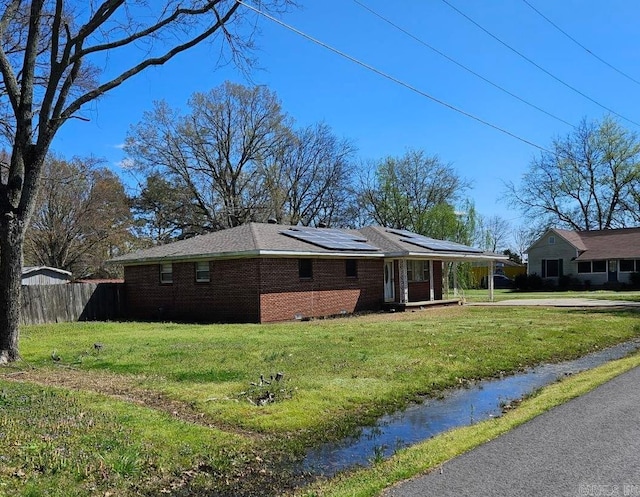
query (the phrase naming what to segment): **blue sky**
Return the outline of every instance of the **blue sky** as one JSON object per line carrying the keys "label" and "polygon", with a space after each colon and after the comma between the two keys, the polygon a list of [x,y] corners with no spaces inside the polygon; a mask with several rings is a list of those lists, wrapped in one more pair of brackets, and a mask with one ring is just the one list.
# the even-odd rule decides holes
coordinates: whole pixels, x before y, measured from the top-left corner
{"label": "blue sky", "polygon": [[[338,134],[353,141],[363,162],[402,154],[409,148],[422,149],[452,164],[460,175],[473,183],[469,195],[482,215],[499,215],[517,225],[520,215],[501,201],[504,181],[518,182],[537,149],[437,103],[337,55],[264,18],[258,18],[257,64],[250,81],[232,66],[217,67],[219,47],[206,43],[164,65],[139,75],[80,112],[91,121],[73,120],[65,124],[53,144],[53,150],[67,157],[92,155],[105,158],[115,171],[125,156],[120,148],[129,126],[139,121],[155,100],[165,99],[172,107],[182,107],[193,92],[210,90],[226,80],[267,85],[279,95],[284,108],[301,126],[324,121]],[[482,81],[349,0],[300,0],[301,7],[280,18],[288,24],[434,97],[543,147],[554,137],[569,134],[571,126],[534,109]],[[510,51],[440,0],[358,0],[410,33],[495,83],[565,121],[577,124],[582,118],[601,119],[608,111],[573,91]],[[532,10],[523,0],[446,0],[500,39],[590,98],[633,121],[640,122],[640,86],[611,69],[577,46]],[[532,5],[600,57],[640,82],[640,3],[635,0],[527,0]],[[105,63],[106,71],[115,71],[126,62],[114,57]],[[638,132],[638,126],[617,117],[623,126]]]}

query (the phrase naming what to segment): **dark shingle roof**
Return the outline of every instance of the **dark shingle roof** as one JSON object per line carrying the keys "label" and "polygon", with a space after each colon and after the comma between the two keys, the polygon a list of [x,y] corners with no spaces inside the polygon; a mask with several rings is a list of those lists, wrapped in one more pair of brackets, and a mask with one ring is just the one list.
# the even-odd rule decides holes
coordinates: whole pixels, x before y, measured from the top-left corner
{"label": "dark shingle roof", "polygon": [[630,259],[640,258],[640,228],[624,228],[618,229],[583,231],[555,230],[579,250],[579,255],[575,260]]}
{"label": "dark shingle roof", "polygon": [[[379,227],[369,227],[358,230],[339,230],[368,239],[368,243],[379,249],[374,251],[356,251],[328,249],[282,234],[283,231],[296,227],[286,225],[255,223],[250,223],[245,225],[142,250],[114,258],[110,262],[130,265],[166,261],[207,259],[212,258],[232,258],[266,256],[279,256],[356,257],[414,256],[433,256],[471,258],[469,254],[451,252],[446,254],[415,246],[410,246],[400,241],[400,236],[389,232]],[[507,257],[496,254],[472,254],[476,260],[504,259]]]}

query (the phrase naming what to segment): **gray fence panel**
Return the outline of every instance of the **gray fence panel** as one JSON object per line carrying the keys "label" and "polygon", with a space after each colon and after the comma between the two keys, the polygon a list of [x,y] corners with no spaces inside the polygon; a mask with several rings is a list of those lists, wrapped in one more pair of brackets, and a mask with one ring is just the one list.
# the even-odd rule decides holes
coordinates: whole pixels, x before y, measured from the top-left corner
{"label": "gray fence panel", "polygon": [[21,324],[39,324],[60,322],[117,320],[124,317],[124,283],[79,283],[77,284],[47,285],[32,285],[22,286],[22,305]]}

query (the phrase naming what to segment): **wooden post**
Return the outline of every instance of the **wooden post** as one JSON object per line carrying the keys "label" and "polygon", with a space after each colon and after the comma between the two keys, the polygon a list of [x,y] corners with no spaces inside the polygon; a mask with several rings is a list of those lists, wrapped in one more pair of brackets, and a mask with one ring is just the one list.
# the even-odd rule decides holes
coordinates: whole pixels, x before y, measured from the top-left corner
{"label": "wooden post", "polygon": [[442,261],[443,269],[443,294],[446,294],[447,301],[450,297],[449,277],[450,271],[450,263],[448,262]]}
{"label": "wooden post", "polygon": [[458,273],[457,275],[458,269],[458,265],[457,261],[453,261],[453,281],[454,293],[454,297],[456,297],[459,295],[458,290]]}
{"label": "wooden post", "polygon": [[435,300],[434,284],[433,265],[433,261],[429,259],[429,268],[430,288],[430,299],[428,300],[432,301]]}
{"label": "wooden post", "polygon": [[401,304],[405,304],[409,301],[408,294],[408,284],[407,267],[407,263],[406,259],[402,258],[398,260],[399,283],[399,301]]}

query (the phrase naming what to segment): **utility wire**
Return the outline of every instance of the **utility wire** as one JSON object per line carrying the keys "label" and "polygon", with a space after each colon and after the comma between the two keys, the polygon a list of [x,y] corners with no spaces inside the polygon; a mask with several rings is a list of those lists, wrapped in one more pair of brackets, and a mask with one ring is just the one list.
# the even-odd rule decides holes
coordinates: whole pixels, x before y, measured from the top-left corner
{"label": "utility wire", "polygon": [[495,83],[456,60],[439,50],[429,44],[382,15],[369,7],[358,0],[353,0],[353,2],[406,35],[434,52],[487,83],[505,93],[525,104],[545,114],[550,117],[575,129],[575,126],[571,123],[522,98],[514,93]]}
{"label": "utility wire", "polygon": [[521,0],[547,22],[585,51],[602,63],[617,72],[621,75],[640,86],[640,81],[639,81],[623,71],[614,66],[593,52],[556,24],[536,8],[527,0]]}
{"label": "utility wire", "polygon": [[519,56],[555,80],[593,103],[624,120],[637,126],[640,127],[640,123],[632,120],[622,115],[610,108],[602,104],[596,100],[582,92],[573,86],[567,83],[520,52],[505,42],[489,31],[469,16],[454,6],[447,0],[440,0],[446,5],[480,29],[505,47]]}
{"label": "utility wire", "polygon": [[552,153],[551,151],[537,144],[519,136],[507,130],[454,106],[427,93],[397,78],[374,67],[311,36],[257,8],[249,4],[242,0],[235,0],[240,4],[302,37],[350,61],[414,92],[439,104],[496,130],[544,152]]}

